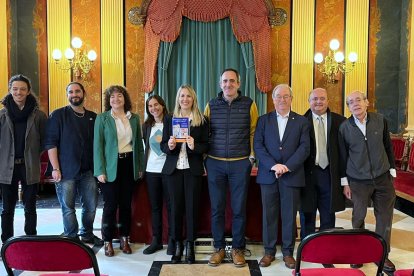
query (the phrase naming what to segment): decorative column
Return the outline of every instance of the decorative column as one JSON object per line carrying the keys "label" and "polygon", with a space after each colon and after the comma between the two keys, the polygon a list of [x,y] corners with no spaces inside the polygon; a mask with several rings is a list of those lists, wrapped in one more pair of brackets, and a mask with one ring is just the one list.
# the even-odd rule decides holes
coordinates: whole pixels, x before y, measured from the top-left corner
{"label": "decorative column", "polygon": [[6,94],[8,90],[8,80],[9,76],[8,63],[8,47],[9,43],[7,43],[8,39],[7,34],[8,25],[7,18],[8,18],[7,13],[7,1],[0,1],[0,41],[3,41],[3,43],[0,43],[0,98],[2,99]]}
{"label": "decorative column", "polygon": [[352,51],[358,53],[358,59],[355,67],[353,71],[346,74],[345,80],[344,99],[344,115],[349,118],[350,113],[346,105],[346,96],[350,94],[351,91],[359,90],[362,92],[367,93],[368,85],[368,39],[369,31],[368,27],[369,17],[369,0],[346,0],[346,25],[345,48],[345,54],[347,55]]}
{"label": "decorative column", "polygon": [[52,53],[54,49],[67,49],[70,45],[71,36],[70,21],[70,17],[71,13],[70,8],[70,0],[47,0],[47,22],[48,44],[48,64],[49,70],[48,69],[49,90],[49,113],[56,109],[64,106],[68,104],[65,89],[67,85],[71,80],[71,70],[61,70],[55,63],[52,57]]}
{"label": "decorative column", "polygon": [[408,66],[409,78],[407,86],[407,105],[408,109],[407,113],[407,125],[406,130],[410,136],[414,136],[414,102],[413,104],[414,98],[414,4],[411,2],[411,17],[409,43],[409,59]]}
{"label": "decorative column", "polygon": [[292,9],[292,50],[291,55],[292,59],[291,64],[291,85],[293,92],[294,99],[292,103],[292,110],[302,115],[309,107],[308,102],[308,94],[313,89],[314,69],[313,63],[314,47],[314,18],[315,4],[314,0],[293,0]]}
{"label": "decorative column", "polygon": [[103,91],[109,86],[114,84],[123,85],[125,84],[124,51],[124,22],[123,18],[124,14],[124,9],[123,5],[124,1],[102,0],[101,3],[101,53],[102,57],[101,61],[102,75],[102,89]]}

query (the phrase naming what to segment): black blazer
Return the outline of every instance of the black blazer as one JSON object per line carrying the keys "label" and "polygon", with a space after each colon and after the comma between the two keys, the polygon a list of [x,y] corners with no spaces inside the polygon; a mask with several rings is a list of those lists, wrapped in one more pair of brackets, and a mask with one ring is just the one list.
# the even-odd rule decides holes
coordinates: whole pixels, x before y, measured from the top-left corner
{"label": "black blazer", "polygon": [[[330,167],[329,165],[331,180],[330,178],[331,186],[331,202],[330,211],[335,212],[340,211],[345,209],[345,199],[343,193],[343,187],[341,186],[340,179],[339,148],[338,134],[340,125],[346,118],[336,113],[332,112],[328,109],[327,114],[327,151]],[[301,210],[307,212],[314,211],[317,207],[316,183],[313,175],[313,171],[315,167],[316,150],[315,133],[313,123],[313,116],[310,109],[303,115],[308,119],[310,128],[309,127],[310,143],[310,155],[305,162],[305,175],[306,185],[301,192]]]}
{"label": "black blazer", "polygon": [[[204,117],[205,120],[204,123],[197,127],[190,126],[190,134],[194,139],[194,150],[191,150],[187,145],[187,152],[190,169],[191,173],[196,176],[200,176],[204,174],[203,158],[203,154],[208,151],[208,147],[209,125],[206,118]],[[163,137],[161,144],[161,150],[167,154],[166,161],[163,168],[162,173],[169,175],[173,173],[176,168],[179,155],[182,143],[177,143],[175,149],[170,150],[168,146],[168,141],[173,132],[172,131],[172,116],[165,116],[164,121]]]}

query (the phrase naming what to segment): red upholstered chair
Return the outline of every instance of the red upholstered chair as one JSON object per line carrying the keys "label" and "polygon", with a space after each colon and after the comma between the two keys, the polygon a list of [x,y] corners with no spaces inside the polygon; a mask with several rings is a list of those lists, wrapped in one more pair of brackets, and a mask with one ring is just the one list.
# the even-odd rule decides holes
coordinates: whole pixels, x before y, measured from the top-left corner
{"label": "red upholstered chair", "polygon": [[406,146],[408,142],[404,137],[400,136],[391,136],[391,140],[393,147],[394,156],[397,169],[401,169],[405,151],[406,150]]}
{"label": "red upholstered chair", "polygon": [[414,269],[399,269],[401,270],[396,270],[393,275],[396,276],[414,276]]}
{"label": "red upholstered chair", "polygon": [[45,151],[41,154],[40,160],[40,164],[41,166],[40,171],[41,169],[40,176],[40,184],[43,184],[50,183],[54,184],[54,180],[53,179],[50,175],[46,175],[47,173],[48,164],[49,162],[48,153],[49,152]]}
{"label": "red upholstered chair", "polygon": [[412,201],[414,198],[414,143],[413,145],[412,143],[407,166],[407,171],[403,171],[399,170],[397,172],[397,177],[394,181],[394,185],[396,192],[398,196],[406,199]]}
{"label": "red upholstered chair", "polygon": [[93,268],[94,274],[80,274],[83,275],[93,275],[97,276],[101,275],[99,269],[96,257],[92,249],[76,239],[72,238],[54,235],[46,236],[21,236],[8,239],[4,244],[1,250],[1,255],[6,271],[9,276],[13,276],[13,269],[19,270],[32,271],[80,271],[86,269]]}
{"label": "red upholstered chair", "polygon": [[292,271],[292,275],[301,276],[305,276],[310,275],[314,276],[333,275],[344,275],[348,276],[357,275],[365,275],[361,270],[348,267],[344,268],[301,268],[301,262],[307,262],[325,264],[359,264],[375,262],[378,263],[378,269],[376,275],[382,275],[382,271],[387,251],[386,243],[382,237],[375,233],[364,229],[332,229],[317,232],[306,237],[300,244],[297,251],[297,260],[295,270]]}

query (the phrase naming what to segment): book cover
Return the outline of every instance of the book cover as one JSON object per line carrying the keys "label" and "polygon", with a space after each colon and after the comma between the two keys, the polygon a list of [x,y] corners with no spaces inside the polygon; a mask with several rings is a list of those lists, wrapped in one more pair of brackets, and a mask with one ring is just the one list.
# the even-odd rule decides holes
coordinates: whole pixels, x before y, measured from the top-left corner
{"label": "book cover", "polygon": [[180,118],[175,117],[173,118],[172,119],[172,123],[173,135],[176,139],[176,142],[186,142],[186,136],[189,136],[190,134],[190,125],[189,118],[185,117]]}

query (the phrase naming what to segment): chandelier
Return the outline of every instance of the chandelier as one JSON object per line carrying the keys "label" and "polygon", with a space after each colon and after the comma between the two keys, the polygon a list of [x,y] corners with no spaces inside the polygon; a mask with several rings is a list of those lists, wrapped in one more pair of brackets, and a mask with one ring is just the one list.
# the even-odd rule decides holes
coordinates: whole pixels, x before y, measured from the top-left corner
{"label": "chandelier", "polygon": [[352,71],[358,58],[357,53],[351,51],[348,57],[349,63],[345,62],[345,58],[344,54],[340,51],[338,51],[340,44],[337,39],[330,40],[330,49],[327,56],[326,54],[325,58],[322,53],[315,53],[314,60],[317,65],[318,70],[322,73],[325,78],[327,83],[333,83],[337,82],[336,77],[339,71],[344,74]]}
{"label": "chandelier", "polygon": [[58,49],[54,49],[52,53],[52,57],[59,68],[66,71],[71,70],[76,78],[85,78],[91,69],[95,60],[96,60],[97,56],[96,52],[94,50],[90,50],[87,54],[81,48],[83,43],[81,39],[75,36],[72,40],[71,44],[74,49],[70,48],[66,49],[64,53],[65,59],[62,60],[62,52]]}

